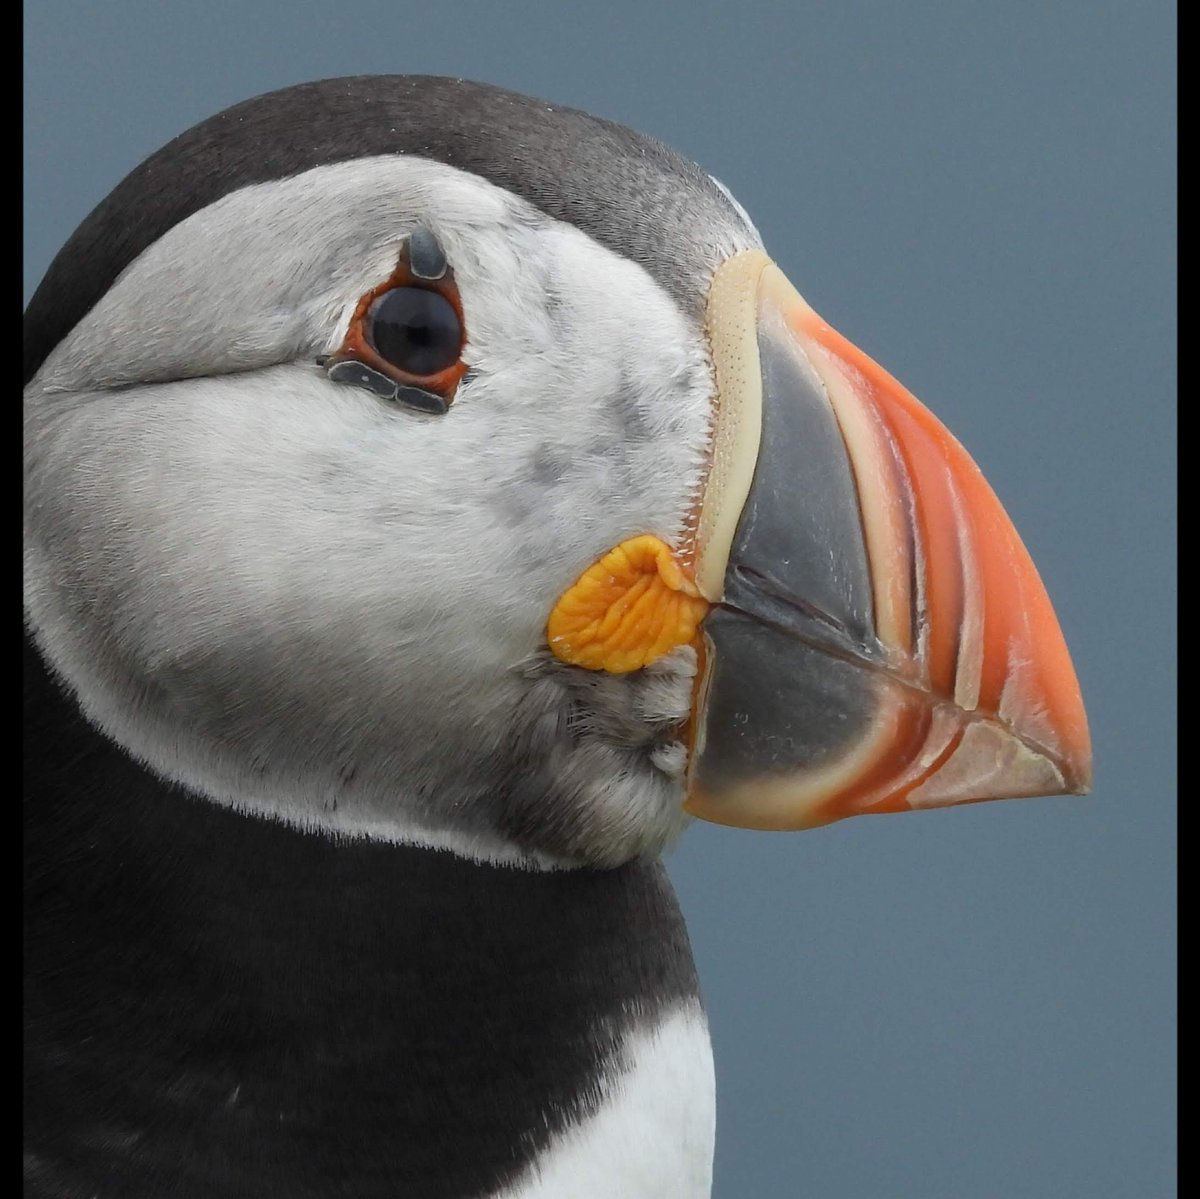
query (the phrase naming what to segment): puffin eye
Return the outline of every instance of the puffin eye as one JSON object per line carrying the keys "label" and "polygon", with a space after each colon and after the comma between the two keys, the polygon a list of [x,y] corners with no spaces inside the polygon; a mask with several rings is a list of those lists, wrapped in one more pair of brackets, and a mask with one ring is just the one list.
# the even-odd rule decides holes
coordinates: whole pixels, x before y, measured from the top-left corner
{"label": "puffin eye", "polygon": [[340,348],[317,361],[332,381],[364,388],[383,399],[428,414],[446,414],[468,369],[461,357],[467,340],[461,299],[453,272],[436,237],[428,229],[416,228],[403,246],[391,275],[360,298]]}
{"label": "puffin eye", "polygon": [[438,292],[414,287],[396,287],[379,295],[372,303],[366,315],[364,332],[369,343],[380,357],[405,374],[420,377],[434,375],[450,367],[458,360],[462,346],[462,329],[457,313],[449,301]]}

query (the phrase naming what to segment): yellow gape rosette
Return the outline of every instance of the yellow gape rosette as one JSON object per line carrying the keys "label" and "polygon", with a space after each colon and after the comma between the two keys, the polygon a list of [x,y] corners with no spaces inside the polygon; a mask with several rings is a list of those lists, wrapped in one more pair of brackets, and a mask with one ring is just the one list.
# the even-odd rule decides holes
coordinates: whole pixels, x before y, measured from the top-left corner
{"label": "yellow gape rosette", "polygon": [[651,535],[640,535],[621,543],[588,568],[557,602],[548,621],[548,644],[561,661],[584,668],[618,674],[638,670],[676,647],[692,641],[709,607],[665,543]]}

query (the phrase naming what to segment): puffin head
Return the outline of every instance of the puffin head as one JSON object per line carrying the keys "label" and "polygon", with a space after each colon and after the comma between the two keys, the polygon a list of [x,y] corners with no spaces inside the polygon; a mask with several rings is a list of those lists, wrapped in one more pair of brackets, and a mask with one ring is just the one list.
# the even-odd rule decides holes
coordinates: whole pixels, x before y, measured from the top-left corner
{"label": "puffin head", "polygon": [[911,394],[818,318],[767,256],[752,222],[722,184],[655,141],[599,119],[480,85],[432,77],[356,77],[288,88],[234,107],[187,132],[141,165],[91,214],[58,256],[26,312],[26,615],[41,651],[92,721],[155,772],[215,802],[328,832],[447,847],[478,859],[609,865],[663,849],[692,814],[730,824],[800,829],[849,815],[1087,789],[1091,756],[1078,685],[1045,591],[1009,520],[964,450]]}

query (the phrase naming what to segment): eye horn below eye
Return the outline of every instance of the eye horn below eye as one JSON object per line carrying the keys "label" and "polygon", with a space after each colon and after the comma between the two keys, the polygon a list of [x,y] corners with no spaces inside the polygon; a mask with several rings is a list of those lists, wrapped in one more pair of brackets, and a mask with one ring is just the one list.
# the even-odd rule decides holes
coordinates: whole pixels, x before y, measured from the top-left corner
{"label": "eye horn below eye", "polygon": [[419,411],[439,415],[445,414],[449,407],[448,401],[438,394],[415,387],[400,384],[358,361],[343,360],[328,365],[326,374],[332,382],[351,384],[367,389],[384,399],[404,404]]}

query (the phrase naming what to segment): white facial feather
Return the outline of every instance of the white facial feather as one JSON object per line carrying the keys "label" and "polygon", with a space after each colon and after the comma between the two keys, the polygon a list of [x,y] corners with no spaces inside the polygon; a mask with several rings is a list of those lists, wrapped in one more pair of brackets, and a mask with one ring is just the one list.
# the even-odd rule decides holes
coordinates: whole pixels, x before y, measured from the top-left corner
{"label": "white facial feather", "polygon": [[[686,716],[694,658],[685,651],[638,677],[594,677],[544,658],[544,622],[558,595],[607,548],[639,532],[676,540],[703,468],[713,386],[701,332],[643,269],[477,177],[417,158],[389,157],[348,162],[233,193],[181,223],[145,251],[50,357],[27,389],[26,604],[35,635],[94,721],[157,771],[217,801],[340,832],[441,844],[487,859],[613,862],[661,847],[682,825],[678,723]],[[436,233],[455,271],[467,320],[469,376],[445,417],[420,416],[328,379],[312,360],[339,345],[359,296],[389,275],[405,237],[418,224]]]}

